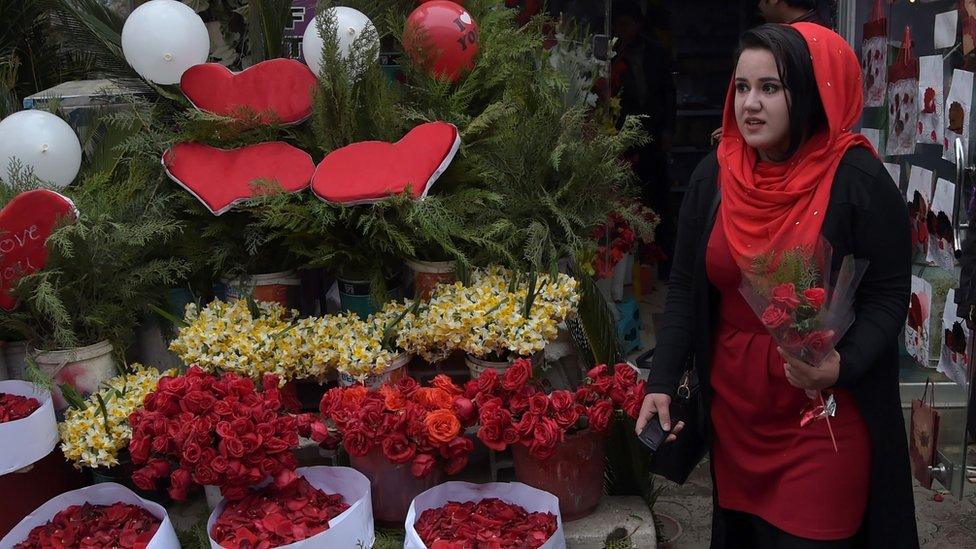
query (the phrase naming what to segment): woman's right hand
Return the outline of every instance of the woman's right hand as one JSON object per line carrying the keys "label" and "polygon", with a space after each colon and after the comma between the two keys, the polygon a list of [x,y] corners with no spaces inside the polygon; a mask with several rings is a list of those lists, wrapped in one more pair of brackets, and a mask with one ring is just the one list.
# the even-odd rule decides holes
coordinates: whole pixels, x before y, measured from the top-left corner
{"label": "woman's right hand", "polygon": [[[640,434],[655,414],[659,415],[659,420],[665,432],[670,429],[670,408],[671,398],[669,394],[656,393],[646,394],[644,399],[638,416],[636,422],[636,434]],[[671,431],[665,442],[673,442],[684,427],[684,421],[679,421]]]}

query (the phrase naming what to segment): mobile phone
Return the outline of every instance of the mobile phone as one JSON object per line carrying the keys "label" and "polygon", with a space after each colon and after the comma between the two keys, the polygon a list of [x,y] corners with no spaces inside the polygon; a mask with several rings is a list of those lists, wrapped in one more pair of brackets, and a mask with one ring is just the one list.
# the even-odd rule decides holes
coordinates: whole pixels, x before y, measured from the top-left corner
{"label": "mobile phone", "polygon": [[659,416],[655,415],[648,423],[638,437],[640,441],[653,451],[656,451],[670,433],[670,430],[666,431],[663,428],[659,420]]}

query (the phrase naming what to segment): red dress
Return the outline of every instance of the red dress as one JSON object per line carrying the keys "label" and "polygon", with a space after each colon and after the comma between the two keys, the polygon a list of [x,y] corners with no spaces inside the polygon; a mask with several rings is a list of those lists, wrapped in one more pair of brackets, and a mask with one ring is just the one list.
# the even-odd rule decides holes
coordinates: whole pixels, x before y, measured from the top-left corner
{"label": "red dress", "polygon": [[714,393],[711,410],[714,432],[712,455],[719,505],[724,509],[754,514],[793,536],[817,540],[847,539],[857,533],[866,509],[871,451],[867,428],[851,394],[843,390],[836,389],[837,415],[830,420],[840,452],[835,452],[824,420],[800,427],[801,411],[808,401],[804,392],[789,385],[776,344],[739,292],[741,273],[731,254],[726,238],[720,212],[709,240],[706,257],[706,268],[709,279],[721,294],[720,313],[716,329],[710,382]]}

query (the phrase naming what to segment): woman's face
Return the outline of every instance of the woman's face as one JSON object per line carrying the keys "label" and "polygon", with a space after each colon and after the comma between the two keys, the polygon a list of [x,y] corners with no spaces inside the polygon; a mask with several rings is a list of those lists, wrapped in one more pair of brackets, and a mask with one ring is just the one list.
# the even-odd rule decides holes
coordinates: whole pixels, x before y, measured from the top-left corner
{"label": "woman's face", "polygon": [[735,72],[735,84],[734,107],[738,128],[746,143],[757,150],[761,159],[765,161],[784,161],[790,145],[789,131],[790,125],[788,102],[789,94],[780,80],[774,57],[770,51],[763,49],[746,49],[740,55]]}

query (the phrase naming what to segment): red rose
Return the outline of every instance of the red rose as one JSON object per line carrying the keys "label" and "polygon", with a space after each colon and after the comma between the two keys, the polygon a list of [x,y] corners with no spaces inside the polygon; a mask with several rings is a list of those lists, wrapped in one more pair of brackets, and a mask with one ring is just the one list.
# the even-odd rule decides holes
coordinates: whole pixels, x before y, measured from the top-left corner
{"label": "red rose", "polygon": [[517,440],[527,444],[534,438],[535,427],[539,419],[539,415],[530,413],[526,413],[522,417],[520,421],[514,426]]}
{"label": "red rose", "polygon": [[587,378],[593,381],[606,374],[608,369],[605,364],[600,364],[591,369],[587,373]]}
{"label": "red rose", "polygon": [[[149,458],[150,450],[150,444],[148,436],[137,436],[134,434],[129,443],[129,450],[133,463],[138,464],[144,463]],[[132,431],[136,431],[135,426]]]}
{"label": "red rose", "polygon": [[328,418],[342,405],[342,388],[338,387],[327,390],[320,401],[319,409],[322,415]]}
{"label": "red rose", "polygon": [[416,380],[410,377],[404,377],[397,382],[396,385],[397,390],[407,398],[411,397],[416,390],[419,386]]}
{"label": "red rose", "polygon": [[554,390],[550,396],[552,407],[557,413],[571,408],[575,403],[574,394],[566,390]]}
{"label": "red rose", "polygon": [[548,395],[540,393],[532,396],[529,400],[529,409],[531,413],[538,414],[544,414],[549,410],[550,402]]}
{"label": "red rose", "polygon": [[460,395],[462,392],[460,388],[454,384],[450,377],[444,374],[437,374],[431,382],[431,385],[446,392],[452,396]]}
{"label": "red rose", "polygon": [[568,429],[575,425],[581,416],[581,411],[575,404],[568,409],[557,411],[554,418],[558,426],[563,429]]}
{"label": "red rose", "polygon": [[151,468],[147,466],[136,470],[132,475],[132,480],[135,485],[142,490],[151,491],[155,489],[155,480],[159,477],[154,476]]}
{"label": "red rose", "polygon": [[200,459],[202,452],[202,448],[197,444],[192,442],[185,445],[182,452],[182,457],[185,462],[192,464],[196,464]]}
{"label": "red rose", "polygon": [[761,320],[764,326],[771,330],[776,329],[790,321],[790,315],[783,309],[776,305],[769,305],[762,315]]}
{"label": "red rose", "polygon": [[575,396],[577,401],[578,402],[584,405],[591,405],[599,397],[590,385],[582,385],[577,388]]}
{"label": "red rose", "polygon": [[540,391],[529,385],[524,385],[522,389],[509,395],[508,407],[512,413],[517,415],[523,413],[529,409],[529,399]]}
{"label": "red rose", "polygon": [[562,441],[564,433],[552,419],[543,416],[537,423],[534,433],[534,438],[530,444],[529,449],[530,454],[537,460],[545,460],[552,456],[558,443]]}
{"label": "red rose", "polygon": [[477,434],[478,438],[484,442],[487,447],[497,451],[503,451],[507,446],[505,439],[505,432],[511,425],[511,417],[508,411],[501,407],[500,403],[492,402],[480,408],[479,417],[480,426]]}
{"label": "red rose", "polygon": [[601,376],[591,383],[590,385],[595,392],[600,396],[604,397],[608,395],[612,388],[613,384],[613,378],[610,376]]}
{"label": "red rose", "polygon": [[395,433],[383,439],[382,446],[384,454],[389,461],[400,464],[409,462],[414,458],[416,451],[414,444],[410,443],[404,435],[399,433]]}
{"label": "red rose", "polygon": [[469,458],[467,453],[453,458],[449,458],[444,467],[445,473],[449,475],[455,475],[462,471],[467,466]]}
{"label": "red rose", "polygon": [[639,414],[645,395],[645,382],[641,381],[638,385],[632,387],[625,400],[622,406],[624,413],[631,418],[636,420]]}
{"label": "red rose", "polygon": [[229,457],[240,458],[244,456],[245,452],[245,448],[243,442],[238,438],[232,437],[223,439],[218,444],[218,449],[221,454]]}
{"label": "red rose", "polygon": [[455,438],[447,444],[440,447],[440,452],[442,457],[449,459],[464,455],[465,456],[474,450],[474,445],[472,441],[463,435]]}
{"label": "red rose", "polygon": [[360,457],[366,455],[372,447],[371,437],[365,430],[359,427],[354,427],[345,432],[343,438],[343,444],[349,454],[353,456]]}
{"label": "red rose", "polygon": [[478,383],[477,379],[471,379],[464,384],[464,396],[472,400],[475,400],[478,394]]}
{"label": "red rose", "polygon": [[191,476],[188,470],[182,468],[178,468],[170,474],[170,486],[168,491],[170,496],[177,501],[184,501],[188,495],[189,489],[192,483]]}
{"label": "red rose", "polygon": [[494,369],[487,369],[477,378],[477,389],[479,397],[493,395],[497,390],[500,385],[497,373]]}
{"label": "red rose", "polygon": [[789,311],[791,311],[797,307],[800,301],[795,289],[795,285],[791,283],[784,283],[778,285],[771,290],[771,302]]}
{"label": "red rose", "polygon": [[803,293],[803,295],[812,308],[818,311],[822,308],[826,298],[825,288],[817,287],[807,289]]}
{"label": "red rose", "polygon": [[828,349],[833,335],[832,331],[813,331],[806,336],[803,343],[804,347],[813,353],[818,355],[821,354]]}
{"label": "red rose", "polygon": [[454,398],[453,408],[458,417],[463,423],[467,424],[476,417],[476,410],[473,402],[469,399],[463,396],[458,396]]}
{"label": "red rose", "polygon": [[217,474],[209,464],[201,463],[196,466],[192,476],[193,480],[197,483],[203,485],[213,485],[217,483]]}
{"label": "red rose", "polygon": [[532,362],[527,359],[521,358],[514,361],[505,372],[502,382],[502,387],[509,391],[519,391],[528,381],[532,374]]}
{"label": "red rose", "polygon": [[614,366],[614,386],[625,391],[638,381],[638,377],[637,372],[629,364],[621,363]]}
{"label": "red rose", "polygon": [[429,454],[423,453],[414,457],[411,466],[411,471],[414,477],[419,478],[425,478],[431,471],[436,463],[435,458]]}
{"label": "red rose", "polygon": [[614,409],[613,404],[607,400],[601,400],[589,408],[587,413],[589,420],[589,426],[595,431],[599,433],[606,432],[609,427]]}

